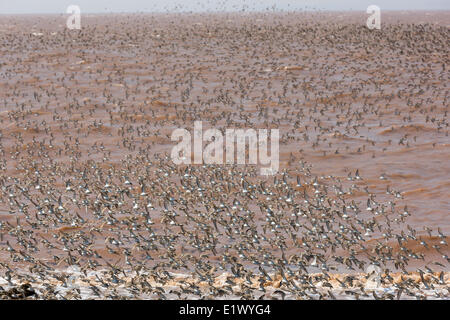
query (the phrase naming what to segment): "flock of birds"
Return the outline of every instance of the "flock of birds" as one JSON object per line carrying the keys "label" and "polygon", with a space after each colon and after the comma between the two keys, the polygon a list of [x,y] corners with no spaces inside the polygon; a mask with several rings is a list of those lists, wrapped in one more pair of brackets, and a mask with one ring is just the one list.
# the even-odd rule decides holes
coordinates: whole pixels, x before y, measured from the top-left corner
{"label": "flock of birds", "polygon": [[[0,299],[100,299],[343,299],[449,299],[449,263],[445,220],[439,228],[411,225],[408,220],[413,213],[401,191],[389,183],[389,176],[381,171],[376,183],[365,177],[364,160],[345,174],[317,174],[307,155],[332,163],[336,157],[370,159],[393,150],[397,152],[429,141],[437,151],[448,142],[448,28],[429,24],[394,23],[383,26],[383,32],[371,31],[350,19],[336,23],[331,15],[291,14],[142,15],[84,16],[81,31],[65,30],[63,17],[1,17],[0,106]],[[257,166],[227,165],[174,165],[170,159],[171,133],[175,128],[190,128],[197,119],[215,128],[280,128],[280,172],[272,177],[260,176]],[[401,131],[415,125],[428,131]]]}

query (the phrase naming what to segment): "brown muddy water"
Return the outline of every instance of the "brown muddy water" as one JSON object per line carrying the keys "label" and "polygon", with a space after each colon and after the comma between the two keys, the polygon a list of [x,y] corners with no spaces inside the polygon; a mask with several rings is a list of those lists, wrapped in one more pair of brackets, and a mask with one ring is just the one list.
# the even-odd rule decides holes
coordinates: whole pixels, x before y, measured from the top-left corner
{"label": "brown muddy water", "polygon": [[[0,16],[0,286],[9,287],[26,282],[37,288],[40,298],[97,298],[260,297],[265,286],[287,293],[289,298],[393,298],[400,290],[410,298],[448,298],[449,253],[446,235],[450,230],[450,143],[448,121],[449,91],[449,12],[397,12],[382,13],[382,30],[367,30],[365,13],[289,13],[82,15],[82,30],[67,30],[65,16]],[[175,165],[169,157],[172,148],[171,133],[179,127],[192,131],[195,121],[202,121],[205,128],[280,129],[280,169],[275,176],[261,176],[257,165]],[[374,286],[366,286],[369,264],[380,266]],[[352,276],[362,281],[360,285],[348,282]]]}

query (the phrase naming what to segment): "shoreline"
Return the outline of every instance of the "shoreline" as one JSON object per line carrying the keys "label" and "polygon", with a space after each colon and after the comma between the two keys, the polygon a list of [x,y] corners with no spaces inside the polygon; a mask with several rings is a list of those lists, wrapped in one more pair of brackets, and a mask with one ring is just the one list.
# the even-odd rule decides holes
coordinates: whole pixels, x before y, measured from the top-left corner
{"label": "shoreline", "polygon": [[[230,273],[224,273],[212,279],[212,282],[201,280],[186,274],[172,273],[167,273],[167,282],[156,281],[156,277],[145,273],[126,275],[117,275],[116,284],[112,284],[108,269],[95,272],[91,271],[85,275],[73,268],[69,268],[59,273],[55,272],[53,280],[29,282],[11,281],[13,285],[0,276],[0,299],[104,299],[130,299],[134,300],[147,299],[251,299],[282,299],[291,300],[314,299],[389,299],[398,300],[424,298],[429,299],[446,300],[450,298],[450,272],[434,273],[426,273],[421,276],[419,272],[412,272],[407,274],[395,273],[377,275],[360,273],[356,274],[339,274],[329,273],[328,278],[322,273],[316,273],[283,279],[280,275],[269,274],[273,281],[266,281],[261,285],[260,277],[254,277],[250,279],[236,278]],[[285,279],[295,285],[299,290],[294,290],[285,286]],[[415,289],[403,289],[404,283],[413,284]],[[138,289],[140,290],[139,296],[132,293]],[[31,294],[27,297],[23,296],[24,291]],[[103,283],[109,283],[106,288]]]}

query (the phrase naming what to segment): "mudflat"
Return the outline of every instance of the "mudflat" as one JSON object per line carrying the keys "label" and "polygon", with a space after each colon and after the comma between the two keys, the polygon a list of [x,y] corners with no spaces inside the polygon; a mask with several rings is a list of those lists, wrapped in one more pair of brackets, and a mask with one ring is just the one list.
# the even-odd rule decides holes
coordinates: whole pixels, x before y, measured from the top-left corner
{"label": "mudflat", "polygon": [[[367,14],[338,12],[294,13],[146,14],[82,15],[82,30],[67,30],[65,16],[0,16],[0,292],[2,298],[177,298],[181,297],[282,298],[448,298],[449,252],[446,235],[450,230],[450,143],[448,121],[449,91],[449,12],[400,12],[383,12],[381,30],[369,30],[365,25]],[[259,165],[175,165],[170,156],[174,144],[170,134],[178,128],[192,130],[195,121],[202,121],[204,129],[279,129],[279,170],[274,176],[261,176]]]}

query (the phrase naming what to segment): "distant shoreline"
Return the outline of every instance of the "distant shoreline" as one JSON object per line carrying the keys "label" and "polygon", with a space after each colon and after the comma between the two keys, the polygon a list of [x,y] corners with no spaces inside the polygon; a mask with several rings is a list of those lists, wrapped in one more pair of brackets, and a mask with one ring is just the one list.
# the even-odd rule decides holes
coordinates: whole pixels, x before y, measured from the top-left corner
{"label": "distant shoreline", "polygon": [[[191,16],[200,15],[222,15],[226,14],[235,15],[258,15],[262,14],[273,15],[296,14],[362,14],[366,15],[365,10],[348,9],[350,10],[309,10],[277,11],[239,11],[182,11],[164,12],[158,11],[150,12],[138,12],[134,11],[126,12],[82,12],[83,15],[109,16],[113,15],[117,15],[121,16],[126,15],[193,15]],[[425,10],[421,9],[396,9],[392,10],[382,10],[382,14],[399,13],[405,14],[412,13],[443,13],[450,12],[450,9],[429,9]],[[63,12],[57,13],[41,12],[43,13],[0,13],[0,16],[65,16],[69,14]]]}

